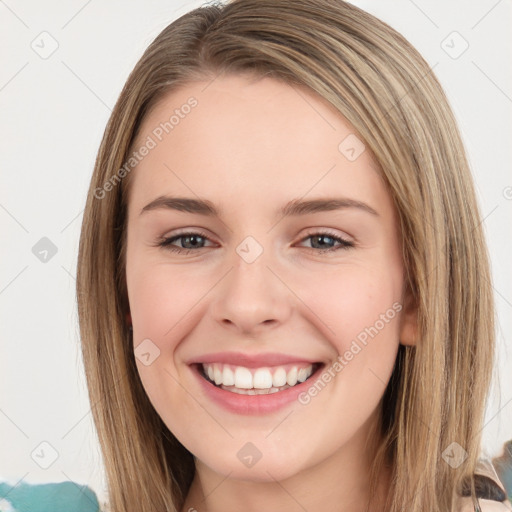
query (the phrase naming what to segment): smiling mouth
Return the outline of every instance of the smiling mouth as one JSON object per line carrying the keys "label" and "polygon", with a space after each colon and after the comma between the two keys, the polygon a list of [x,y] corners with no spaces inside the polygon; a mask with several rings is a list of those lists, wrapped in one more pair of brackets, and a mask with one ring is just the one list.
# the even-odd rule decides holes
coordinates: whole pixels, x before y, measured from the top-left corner
{"label": "smiling mouth", "polygon": [[254,369],[218,363],[210,364],[196,364],[200,375],[208,382],[216,387],[229,392],[246,395],[262,395],[277,393],[306,382],[324,366],[321,362],[306,365],[300,363],[274,367],[269,367]]}

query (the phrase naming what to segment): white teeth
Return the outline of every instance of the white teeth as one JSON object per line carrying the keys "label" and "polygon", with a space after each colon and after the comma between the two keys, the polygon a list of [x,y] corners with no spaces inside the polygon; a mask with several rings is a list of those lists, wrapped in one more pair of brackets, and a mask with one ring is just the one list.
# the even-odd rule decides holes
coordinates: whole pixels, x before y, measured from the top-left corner
{"label": "white teeth", "polygon": [[243,389],[253,389],[253,380],[251,372],[247,368],[241,367],[237,367],[235,371],[234,378],[234,383],[235,387]]}
{"label": "white teeth", "polygon": [[214,367],[214,380],[217,385],[221,384],[223,379],[222,372],[218,366],[216,364]]}
{"label": "white teeth", "polygon": [[272,379],[272,375],[268,369],[258,369],[255,373],[253,379],[253,387],[257,389],[267,389],[271,388],[273,383]]}
{"label": "white teeth", "polygon": [[235,367],[230,365],[218,363],[211,364],[202,364],[205,375],[218,386],[223,388],[226,387],[231,391],[237,392],[240,391],[245,394],[259,394],[274,393],[303,382],[309,378],[313,371],[313,365],[310,364],[304,367],[294,366],[287,366],[288,372],[284,366],[252,369],[240,366]]}
{"label": "white teeth", "polygon": [[294,386],[297,382],[297,376],[298,372],[296,367],[294,367],[288,372],[287,377],[287,382],[289,386]]}
{"label": "white teeth", "polygon": [[279,387],[283,386],[287,384],[287,374],[284,368],[280,367],[281,368],[277,368],[273,375],[272,380],[273,386],[275,387]]}
{"label": "white teeth", "polygon": [[297,380],[300,382],[304,382],[307,379],[308,375],[306,370],[301,368],[298,372]]}
{"label": "white teeth", "polygon": [[222,383],[227,386],[231,386],[235,385],[235,380],[233,372],[228,366],[224,366],[222,374]]}

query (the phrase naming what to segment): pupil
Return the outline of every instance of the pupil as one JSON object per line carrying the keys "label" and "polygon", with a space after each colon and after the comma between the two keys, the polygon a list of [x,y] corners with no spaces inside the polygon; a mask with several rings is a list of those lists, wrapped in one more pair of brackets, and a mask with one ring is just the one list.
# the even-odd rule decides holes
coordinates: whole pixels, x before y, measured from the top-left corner
{"label": "pupil", "polygon": [[[184,243],[186,244],[191,243],[190,241],[192,240],[196,240],[197,242],[197,238],[202,238],[202,237],[195,235],[189,235],[184,238]],[[198,244],[197,243],[193,243],[192,241],[192,246],[194,247]]]}
{"label": "pupil", "polygon": [[326,239],[328,239],[332,240],[332,237],[328,236],[320,235],[317,236],[313,238],[316,238],[318,240],[323,240],[325,242]]}

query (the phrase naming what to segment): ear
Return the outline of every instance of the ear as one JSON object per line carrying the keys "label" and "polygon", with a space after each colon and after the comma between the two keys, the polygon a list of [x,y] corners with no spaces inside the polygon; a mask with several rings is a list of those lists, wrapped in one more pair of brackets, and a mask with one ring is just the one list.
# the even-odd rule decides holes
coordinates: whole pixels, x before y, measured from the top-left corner
{"label": "ear", "polygon": [[131,314],[128,312],[125,317],[126,319],[126,323],[129,327],[130,326],[132,325],[132,321]]}
{"label": "ear", "polygon": [[409,286],[407,286],[404,296],[403,307],[401,314],[400,325],[400,343],[403,345],[413,346],[417,344],[418,340],[418,308]]}

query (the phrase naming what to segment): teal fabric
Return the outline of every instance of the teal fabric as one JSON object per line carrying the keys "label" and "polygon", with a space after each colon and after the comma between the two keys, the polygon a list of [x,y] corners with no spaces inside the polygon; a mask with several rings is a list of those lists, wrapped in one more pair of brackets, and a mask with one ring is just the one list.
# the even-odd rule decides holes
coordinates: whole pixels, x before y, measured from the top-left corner
{"label": "teal fabric", "polygon": [[0,511],[25,512],[99,512],[100,508],[96,494],[87,486],[83,486],[70,481],[60,483],[32,484],[21,482],[14,486],[0,481]]}
{"label": "teal fabric", "polygon": [[502,455],[493,459],[493,464],[497,472],[499,477],[505,488],[508,496],[509,501],[512,503],[512,440],[508,440],[504,445],[504,450]]}

